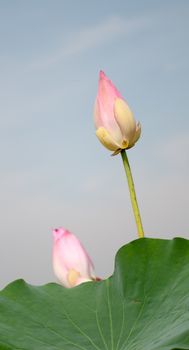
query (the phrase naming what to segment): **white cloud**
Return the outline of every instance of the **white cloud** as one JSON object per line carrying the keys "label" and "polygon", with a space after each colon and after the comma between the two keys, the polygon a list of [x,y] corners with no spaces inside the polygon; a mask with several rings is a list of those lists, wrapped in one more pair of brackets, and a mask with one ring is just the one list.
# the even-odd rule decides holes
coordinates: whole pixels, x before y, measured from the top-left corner
{"label": "white cloud", "polygon": [[34,69],[48,68],[49,66],[54,65],[64,59],[69,57],[80,53],[92,48],[95,48],[104,44],[110,42],[114,40],[120,36],[128,35],[138,30],[149,22],[146,18],[140,17],[142,18],[127,19],[117,16],[106,19],[106,20],[95,25],[90,27],[86,27],[74,34],[69,37],[69,43],[64,44],[62,48],[46,57],[44,57],[30,64],[30,67]]}

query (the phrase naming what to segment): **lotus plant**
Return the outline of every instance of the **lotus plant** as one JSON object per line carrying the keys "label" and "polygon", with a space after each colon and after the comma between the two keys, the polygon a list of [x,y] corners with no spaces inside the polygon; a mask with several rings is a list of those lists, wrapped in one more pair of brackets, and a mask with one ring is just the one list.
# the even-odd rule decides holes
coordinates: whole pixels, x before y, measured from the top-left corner
{"label": "lotus plant", "polygon": [[94,117],[96,129],[96,134],[101,143],[109,150],[114,151],[113,155],[120,153],[124,149],[128,149],[134,146],[140,136],[141,132],[141,127],[139,122],[136,122],[130,109],[118,90],[108,78],[103,71],[100,70],[98,91],[95,103],[94,113]]}
{"label": "lotus plant", "polygon": [[66,287],[69,288],[76,286],[84,282],[96,280],[93,264],[91,260],[86,251],[77,237],[73,234],[64,228],[60,228],[53,230],[54,241],[53,250],[53,266],[54,272],[61,284]]}
{"label": "lotus plant", "polygon": [[103,71],[100,71],[99,78],[98,92],[95,103],[94,112],[94,118],[96,130],[96,134],[101,143],[109,150],[113,151],[113,155],[121,154],[128,182],[131,200],[133,209],[139,237],[144,237],[144,233],[137,200],[133,179],[127,155],[125,150],[133,147],[138,140],[141,134],[141,126],[139,122],[136,122],[130,109],[126,102],[122,97],[120,93]]}

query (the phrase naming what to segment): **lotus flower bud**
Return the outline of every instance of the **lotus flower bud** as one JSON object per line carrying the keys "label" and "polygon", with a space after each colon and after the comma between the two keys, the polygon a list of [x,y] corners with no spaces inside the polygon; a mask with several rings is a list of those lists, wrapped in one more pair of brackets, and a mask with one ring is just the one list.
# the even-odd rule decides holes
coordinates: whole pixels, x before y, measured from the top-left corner
{"label": "lotus flower bud", "polygon": [[53,266],[54,272],[61,284],[68,288],[76,286],[84,282],[96,280],[94,273],[93,263],[79,240],[78,241],[77,237],[68,231],[62,228],[53,230],[54,241],[53,252]]}
{"label": "lotus flower bud", "polygon": [[141,128],[140,123],[136,123],[136,122],[131,111],[119,92],[113,84],[107,77],[104,72],[100,71],[99,81],[98,92],[95,103],[94,115],[96,131],[96,134],[101,143],[108,149],[114,152],[113,155],[118,154],[121,150],[126,149],[133,147],[136,142],[139,138],[141,133]]}

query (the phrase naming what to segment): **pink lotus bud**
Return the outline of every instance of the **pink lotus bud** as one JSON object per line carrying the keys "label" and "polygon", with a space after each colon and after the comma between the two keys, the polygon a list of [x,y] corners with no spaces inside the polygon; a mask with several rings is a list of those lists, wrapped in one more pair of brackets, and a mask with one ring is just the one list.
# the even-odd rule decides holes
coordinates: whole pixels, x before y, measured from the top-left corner
{"label": "pink lotus bud", "polygon": [[70,288],[76,286],[84,282],[96,280],[94,273],[93,263],[79,240],[78,240],[76,236],[71,233],[63,228],[53,230],[54,241],[53,252],[53,267],[55,274],[63,286]]}
{"label": "pink lotus bud", "polygon": [[96,134],[101,143],[108,149],[115,152],[112,154],[118,154],[121,150],[126,149],[133,147],[136,142],[139,138],[141,133],[141,128],[140,123],[136,123],[136,122],[131,111],[119,92],[113,84],[107,77],[104,72],[100,71],[98,91],[97,97],[95,103],[94,117],[95,121],[96,130]]}

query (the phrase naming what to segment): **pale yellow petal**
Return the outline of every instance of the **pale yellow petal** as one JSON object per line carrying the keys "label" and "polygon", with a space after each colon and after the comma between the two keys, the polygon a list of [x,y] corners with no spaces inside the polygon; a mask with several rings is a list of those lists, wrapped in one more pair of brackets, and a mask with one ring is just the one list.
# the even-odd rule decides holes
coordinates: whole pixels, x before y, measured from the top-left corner
{"label": "pale yellow petal", "polygon": [[135,134],[136,128],[136,123],[132,113],[129,107],[125,102],[123,99],[117,98],[115,101],[114,106],[114,110],[115,118],[120,128],[124,139],[125,139],[130,143],[133,139]]}
{"label": "pale yellow petal", "polygon": [[133,141],[135,144],[137,142],[140,137],[141,133],[141,125],[138,121],[136,128],[135,135]]}
{"label": "pale yellow petal", "polygon": [[77,271],[73,269],[70,269],[67,276],[68,284],[69,282],[70,287],[74,287],[77,283],[78,278],[80,277],[80,273]]}
{"label": "pale yellow petal", "polygon": [[115,151],[122,147],[117,143],[115,141],[109,133],[104,127],[101,127],[97,129],[96,134],[100,142],[108,149],[112,151]]}
{"label": "pale yellow petal", "polygon": [[140,137],[141,133],[141,126],[139,122],[138,122],[136,126],[136,129],[135,134],[132,141],[130,143],[128,149],[132,147],[133,147]]}

